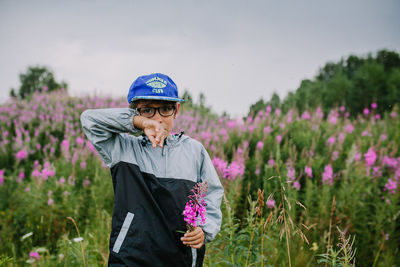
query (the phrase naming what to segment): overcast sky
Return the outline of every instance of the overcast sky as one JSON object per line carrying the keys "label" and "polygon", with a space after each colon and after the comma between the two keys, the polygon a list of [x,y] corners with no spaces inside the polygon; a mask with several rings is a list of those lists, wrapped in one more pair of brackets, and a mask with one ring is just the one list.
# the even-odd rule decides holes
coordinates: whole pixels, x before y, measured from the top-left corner
{"label": "overcast sky", "polygon": [[207,103],[217,112],[226,111],[235,116],[246,114],[250,105],[262,98],[269,99],[274,91],[282,97],[299,86],[302,79],[312,79],[320,68],[328,61],[336,61],[351,54],[363,56],[370,52],[374,53],[383,48],[400,52],[400,1],[337,0],[333,1],[316,0],[276,1],[189,1],[127,1],[10,1],[0,0],[0,103],[7,99],[11,87],[18,88],[19,84],[18,74],[25,71],[29,65],[46,65],[54,72],[57,80],[64,80],[68,83],[70,94],[76,96],[84,94],[110,95],[116,97],[126,96],[131,83],[140,75],[159,72],[169,75],[176,83],[181,92],[187,88],[196,99],[200,91],[205,94]]}

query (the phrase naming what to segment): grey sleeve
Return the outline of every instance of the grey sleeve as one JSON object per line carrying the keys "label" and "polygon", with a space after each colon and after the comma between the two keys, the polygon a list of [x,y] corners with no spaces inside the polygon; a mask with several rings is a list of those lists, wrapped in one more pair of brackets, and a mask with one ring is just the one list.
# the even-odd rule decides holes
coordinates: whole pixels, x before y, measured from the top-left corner
{"label": "grey sleeve", "polygon": [[220,181],[217,173],[205,148],[203,146],[202,151],[202,155],[203,161],[202,161],[200,177],[202,182],[207,181],[208,183],[208,190],[205,199],[207,205],[206,208],[206,223],[202,227],[205,234],[205,243],[212,241],[220,230],[221,225],[222,221],[222,213],[220,207],[224,191],[223,187]]}
{"label": "grey sleeve", "polygon": [[135,110],[128,108],[109,108],[107,109],[88,109],[83,112],[80,117],[84,133],[92,144],[103,160],[106,165],[110,168],[119,161],[119,157],[126,148],[126,138],[124,133],[134,133],[140,131],[133,127],[133,119],[135,115],[138,115]]}

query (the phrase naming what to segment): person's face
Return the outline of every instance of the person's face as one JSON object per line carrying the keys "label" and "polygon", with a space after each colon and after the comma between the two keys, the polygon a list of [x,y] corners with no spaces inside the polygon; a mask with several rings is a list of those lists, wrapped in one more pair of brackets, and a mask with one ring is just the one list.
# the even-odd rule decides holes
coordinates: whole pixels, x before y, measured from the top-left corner
{"label": "person's face", "polygon": [[[171,102],[167,101],[141,100],[138,103],[136,108],[140,110],[142,114],[140,115],[152,120],[154,120],[165,125],[166,131],[171,132],[173,125],[174,120],[178,115],[180,107],[180,103]],[[151,116],[154,108],[159,108],[155,112],[153,116]]]}

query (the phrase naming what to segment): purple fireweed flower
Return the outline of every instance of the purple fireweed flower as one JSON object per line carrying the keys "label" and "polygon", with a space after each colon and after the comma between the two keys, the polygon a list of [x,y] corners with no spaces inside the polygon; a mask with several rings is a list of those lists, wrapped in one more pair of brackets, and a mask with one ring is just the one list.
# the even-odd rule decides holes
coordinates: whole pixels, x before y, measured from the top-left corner
{"label": "purple fireweed flower", "polygon": [[293,122],[292,116],[288,116],[287,121],[288,124],[292,123],[292,120]]}
{"label": "purple fireweed flower", "polygon": [[371,136],[371,134],[366,130],[364,130],[361,134],[361,136]]}
{"label": "purple fireweed flower", "polygon": [[50,197],[47,203],[50,207],[51,206],[54,204],[54,200],[51,198]]}
{"label": "purple fireweed flower", "polygon": [[391,111],[391,115],[390,113],[391,118],[396,118],[397,117],[397,113],[393,111],[392,113]]}
{"label": "purple fireweed flower", "polygon": [[396,159],[397,158],[391,158],[387,156],[384,156],[382,160],[382,164],[388,166],[392,168],[396,168],[398,163]]}
{"label": "purple fireweed flower", "polygon": [[333,151],[332,156],[332,160],[334,161],[338,159],[339,157],[339,152],[337,151]]}
{"label": "purple fireweed flower", "polygon": [[349,118],[350,117],[350,113],[348,112],[345,113],[345,118]]}
{"label": "purple fireweed flower", "polygon": [[327,143],[331,146],[336,142],[336,138],[333,136],[332,136],[328,138]]}
{"label": "purple fireweed flower", "polygon": [[278,144],[280,144],[282,140],[282,136],[281,135],[277,135],[279,136],[276,136],[276,140]]}
{"label": "purple fireweed flower", "polygon": [[343,142],[345,138],[345,134],[343,133],[339,133],[339,137],[338,137],[340,145],[342,142],[343,144]]}
{"label": "purple fireweed flower", "polygon": [[389,234],[385,234],[385,240],[389,240],[390,236]]}
{"label": "purple fireweed flower", "polygon": [[370,111],[368,108],[364,108],[363,112],[365,116],[366,115],[369,115]]}
{"label": "purple fireweed flower", "polygon": [[343,106],[341,106],[340,109],[341,112],[344,112],[345,111],[345,107]]}
{"label": "purple fireweed flower", "polygon": [[295,180],[295,169],[293,167],[289,167],[287,171],[287,176],[290,181],[291,181]]}
{"label": "purple fireweed flower", "polygon": [[25,190],[27,192],[29,192],[31,190],[30,187],[26,187]]}
{"label": "purple fireweed flower", "polygon": [[395,194],[396,188],[397,188],[397,184],[396,181],[394,181],[389,178],[387,183],[385,185],[384,190],[390,192],[391,194]]}
{"label": "purple fireweed flower", "polygon": [[364,158],[367,165],[368,166],[373,166],[377,158],[377,155],[372,148],[369,148],[368,152],[364,154]]}
{"label": "purple fireweed flower", "polygon": [[278,107],[275,111],[276,116],[278,116],[279,117],[281,113],[281,111]]}
{"label": "purple fireweed flower", "polygon": [[87,177],[82,183],[83,188],[84,187],[88,187],[90,185],[90,181]]}
{"label": "purple fireweed flower", "polygon": [[33,251],[29,253],[29,257],[32,258],[36,259],[37,260],[41,259],[40,258],[40,256],[38,252],[35,252]]}
{"label": "purple fireweed flower", "polygon": [[214,157],[212,160],[212,162],[214,166],[219,173],[223,173],[226,168],[228,163],[225,161],[217,157]]}
{"label": "purple fireweed flower", "polygon": [[65,141],[64,139],[61,143],[61,147],[66,150],[70,149],[69,148],[69,141],[65,139]]}
{"label": "purple fireweed flower", "polygon": [[380,139],[382,141],[388,140],[387,139],[387,135],[385,134],[381,134]]}
{"label": "purple fireweed flower", "polygon": [[273,110],[272,109],[270,105],[269,104],[266,108],[266,112],[269,113]]}
{"label": "purple fireweed flower", "polygon": [[377,107],[377,104],[375,102],[371,104],[371,108],[374,109],[378,108]]}
{"label": "purple fireweed flower", "polygon": [[308,177],[312,178],[312,168],[309,166],[305,166],[305,169],[304,170]]}
{"label": "purple fireweed flower", "polygon": [[17,159],[21,160],[26,158],[28,154],[26,150],[23,149],[21,150],[20,151],[15,154],[17,155],[15,155]]}
{"label": "purple fireweed flower", "polygon": [[275,200],[271,198],[267,200],[266,203],[266,204],[269,209],[273,209],[275,206]]}
{"label": "purple fireweed flower", "polygon": [[333,170],[331,164],[327,164],[329,165],[326,165],[324,170],[322,178],[322,182],[323,184],[327,184],[332,185],[333,181]]}
{"label": "purple fireweed flower", "polygon": [[80,137],[77,137],[76,139],[76,143],[80,146],[84,144],[84,139]]}
{"label": "purple fireweed flower", "polygon": [[256,147],[258,150],[262,150],[264,146],[264,143],[262,141],[258,141]]}
{"label": "purple fireweed flower", "polygon": [[330,113],[328,116],[328,122],[333,125],[336,125],[338,121],[338,119],[335,113]]}
{"label": "purple fireweed flower", "polygon": [[198,226],[197,219],[199,215],[201,220],[200,225],[205,224],[206,220],[205,198],[208,188],[208,182],[202,182],[195,185],[191,191],[192,194],[188,196],[189,200],[186,204],[183,213],[184,217],[184,221],[186,222],[188,230],[191,231]]}
{"label": "purple fireweed flower", "polygon": [[86,142],[86,148],[88,148],[91,152],[96,153],[96,151],[94,147],[90,142]]}
{"label": "purple fireweed flower", "polygon": [[61,177],[58,182],[61,186],[62,185],[66,182],[66,179],[63,177]]}
{"label": "purple fireweed flower", "polygon": [[233,160],[229,166],[230,167],[225,168],[223,172],[223,177],[229,180],[233,180],[237,178],[238,176],[242,176],[244,173],[244,165],[241,163],[234,161]]}
{"label": "purple fireweed flower", "polygon": [[40,177],[41,173],[38,169],[34,169],[32,172],[31,176],[36,178]]}
{"label": "purple fireweed flower", "polygon": [[382,171],[381,171],[379,166],[374,166],[373,169],[372,177],[374,178],[379,177],[383,176],[382,175]]}
{"label": "purple fireweed flower", "polygon": [[301,115],[301,119],[306,120],[312,119],[311,118],[311,117],[308,111],[306,111]]}
{"label": "purple fireweed flower", "polygon": [[45,181],[46,179],[47,181],[48,177],[53,177],[55,175],[55,171],[50,169],[44,168],[41,173],[42,176]]}
{"label": "purple fireweed flower", "polygon": [[0,177],[0,185],[1,187],[4,183],[4,177]]}
{"label": "purple fireweed flower", "polygon": [[268,160],[268,165],[272,167],[273,165],[274,167],[274,162],[275,164],[274,159],[273,160],[272,158]]}
{"label": "purple fireweed flower", "polygon": [[356,153],[354,157],[354,159],[355,161],[359,161],[361,158],[361,153]]}
{"label": "purple fireweed flower", "polygon": [[292,187],[296,189],[298,192],[300,190],[301,186],[299,182],[298,181],[294,181],[292,185]]}
{"label": "purple fireweed flower", "polygon": [[80,164],[80,168],[83,170],[85,170],[87,165],[85,161],[82,161]]}
{"label": "purple fireweed flower", "polygon": [[264,134],[268,134],[272,132],[272,130],[270,126],[266,126],[264,129]]}
{"label": "purple fireweed flower", "polygon": [[316,112],[316,117],[319,117],[317,118],[322,119],[324,116],[324,114],[321,107],[317,107]]}
{"label": "purple fireweed flower", "polygon": [[381,118],[380,114],[376,114],[375,116],[375,120],[376,118],[377,120],[381,119]]}

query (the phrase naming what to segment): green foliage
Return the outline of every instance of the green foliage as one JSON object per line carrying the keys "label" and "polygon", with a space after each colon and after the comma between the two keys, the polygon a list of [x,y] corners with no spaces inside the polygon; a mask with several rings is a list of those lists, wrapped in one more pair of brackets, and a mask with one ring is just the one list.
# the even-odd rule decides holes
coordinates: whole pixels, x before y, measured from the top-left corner
{"label": "green foliage", "polygon": [[269,102],[261,99],[251,106],[248,116],[254,116],[259,110],[264,110],[267,105],[271,105],[274,109],[280,106],[284,113],[295,106],[301,113],[308,109],[312,109],[318,106],[323,106],[325,115],[332,108],[343,105],[352,117],[356,117],[365,108],[370,108],[371,103],[375,102],[379,105],[377,111],[381,114],[392,109],[395,105],[400,103],[400,56],[396,51],[379,50],[374,57],[370,54],[364,57],[352,55],[337,62],[328,62],[321,68],[316,76],[314,80],[307,79],[302,81],[299,87],[295,92],[289,92],[283,101],[276,101],[277,97],[275,93]]}
{"label": "green foliage", "polygon": [[10,96],[14,97],[18,97],[24,99],[30,96],[33,92],[52,91],[62,88],[67,89],[68,85],[64,82],[59,83],[55,80],[54,75],[47,67],[43,66],[29,66],[25,73],[20,73],[19,78],[21,84],[17,93],[13,88],[10,92]]}

